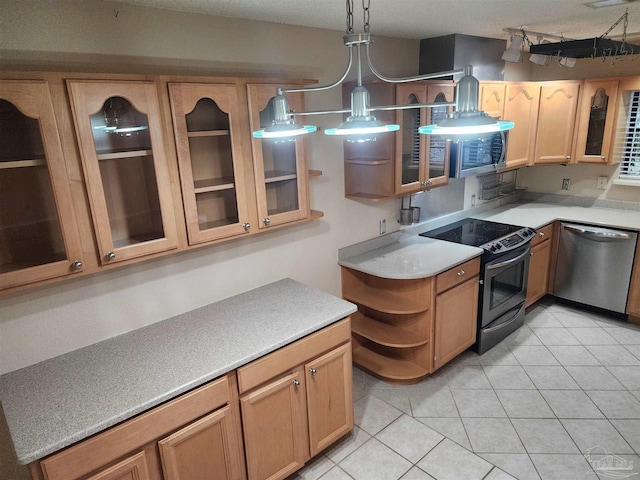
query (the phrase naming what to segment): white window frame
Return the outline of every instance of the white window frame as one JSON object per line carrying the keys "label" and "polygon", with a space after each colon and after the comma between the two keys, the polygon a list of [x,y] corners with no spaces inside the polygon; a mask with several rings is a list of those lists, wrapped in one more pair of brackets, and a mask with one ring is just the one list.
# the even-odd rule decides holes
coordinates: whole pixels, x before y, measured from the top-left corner
{"label": "white window frame", "polygon": [[613,180],[613,184],[640,187],[640,90],[623,91],[620,113],[618,119],[618,127],[616,130],[616,141],[614,149],[614,158],[620,162],[618,173],[618,178]]}

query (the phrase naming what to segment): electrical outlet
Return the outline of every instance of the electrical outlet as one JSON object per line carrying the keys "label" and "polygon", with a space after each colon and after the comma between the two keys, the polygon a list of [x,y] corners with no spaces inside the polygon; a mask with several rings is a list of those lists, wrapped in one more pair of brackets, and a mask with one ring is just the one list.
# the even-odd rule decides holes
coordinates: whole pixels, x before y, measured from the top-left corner
{"label": "electrical outlet", "polygon": [[570,188],[570,179],[566,178],[562,180],[562,190],[569,190]]}
{"label": "electrical outlet", "polygon": [[472,207],[475,206],[476,202],[476,195],[474,194],[472,195],[471,196],[471,205]]}
{"label": "electrical outlet", "polygon": [[608,182],[608,177],[606,176],[599,176],[597,180],[597,189],[604,190],[606,190]]}
{"label": "electrical outlet", "polygon": [[379,222],[379,234],[382,235],[386,233],[386,219],[381,219]]}

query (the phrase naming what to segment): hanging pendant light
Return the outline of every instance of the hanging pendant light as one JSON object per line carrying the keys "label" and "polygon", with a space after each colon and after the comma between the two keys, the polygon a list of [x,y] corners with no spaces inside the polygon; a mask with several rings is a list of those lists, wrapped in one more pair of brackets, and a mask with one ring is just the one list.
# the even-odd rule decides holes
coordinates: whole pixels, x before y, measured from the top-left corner
{"label": "hanging pendant light", "polygon": [[[370,0],[362,0],[364,21],[364,31],[360,33],[353,33],[353,0],[347,0],[347,33],[342,37],[349,53],[349,59],[347,67],[340,79],[330,85],[298,88],[279,88],[276,96],[273,100],[274,118],[272,125],[252,133],[255,138],[266,139],[294,139],[304,134],[316,131],[318,127],[301,125],[294,120],[293,116],[328,114],[350,114],[338,127],[326,129],[325,134],[333,136],[342,136],[347,140],[360,142],[374,140],[379,133],[398,131],[400,125],[386,124],[376,119],[372,112],[417,108],[426,108],[456,106],[456,111],[436,125],[419,127],[420,134],[443,134],[449,136],[489,133],[513,128],[513,122],[496,121],[478,109],[478,81],[472,75],[472,67],[411,77],[397,78],[385,77],[376,70],[372,63],[369,52],[369,47],[374,37],[369,32],[369,12]],[[440,102],[420,104],[380,106],[370,106],[370,94],[362,84],[361,49],[365,49],[368,67],[374,76],[386,83],[403,83],[447,77],[458,74],[465,73],[456,88],[456,102]],[[349,109],[298,112],[294,112],[289,109],[285,93],[314,92],[330,89],[340,85],[347,77],[353,65],[353,52],[354,46],[357,52],[357,84],[351,94],[351,105]]]}

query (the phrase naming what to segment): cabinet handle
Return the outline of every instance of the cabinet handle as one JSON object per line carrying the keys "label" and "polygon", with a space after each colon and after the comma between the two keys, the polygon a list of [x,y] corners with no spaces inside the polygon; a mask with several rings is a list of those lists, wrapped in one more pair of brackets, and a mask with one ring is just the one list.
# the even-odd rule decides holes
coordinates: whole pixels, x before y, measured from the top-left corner
{"label": "cabinet handle", "polygon": [[317,370],[314,368],[309,368],[309,371],[313,377],[314,376],[317,374]]}
{"label": "cabinet handle", "polygon": [[267,217],[262,220],[264,225],[266,225],[266,226],[270,225],[270,219]]}
{"label": "cabinet handle", "polygon": [[81,270],[83,267],[83,263],[79,260],[77,260],[72,263],[73,270]]}
{"label": "cabinet handle", "polygon": [[460,269],[457,273],[458,276],[461,276],[466,274],[465,270],[464,269]]}
{"label": "cabinet handle", "polygon": [[293,380],[293,385],[297,388],[301,387],[300,386],[300,384],[299,380],[295,379],[297,380]]}
{"label": "cabinet handle", "polygon": [[107,260],[112,261],[116,258],[116,254],[113,251],[106,253],[105,257]]}
{"label": "cabinet handle", "polygon": [[250,223],[243,223],[242,226],[245,231],[249,231],[250,229]]}

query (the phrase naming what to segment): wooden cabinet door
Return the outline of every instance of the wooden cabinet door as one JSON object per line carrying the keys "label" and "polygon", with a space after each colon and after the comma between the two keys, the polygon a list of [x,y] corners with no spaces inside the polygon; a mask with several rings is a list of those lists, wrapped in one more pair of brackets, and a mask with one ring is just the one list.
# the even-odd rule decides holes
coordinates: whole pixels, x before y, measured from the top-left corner
{"label": "wooden cabinet door", "polygon": [[[308,170],[305,149],[305,138],[299,138],[294,141],[274,141],[252,138],[253,163],[257,200],[259,228],[265,228],[310,217],[308,183]],[[249,105],[250,127],[252,132],[270,125],[273,118],[273,111],[271,100],[276,94],[277,86],[272,84],[247,84]],[[303,111],[303,93],[286,93],[290,108],[295,111]]]}
{"label": "wooden cabinet door", "polygon": [[125,459],[113,466],[95,474],[87,478],[86,480],[150,480],[151,478],[148,471],[145,451],[142,451]]}
{"label": "wooden cabinet door", "polygon": [[584,80],[581,104],[578,113],[578,123],[576,129],[576,136],[574,161],[578,163],[611,163],[610,152],[614,134],[615,112],[618,99],[619,80]]}
{"label": "wooden cabinet door", "polygon": [[475,277],[441,294],[436,296],[435,326],[434,337],[434,370],[439,368],[475,343],[476,339],[477,322],[478,284],[478,278]]}
{"label": "wooden cabinet door", "polygon": [[185,427],[166,438],[158,442],[165,480],[215,479],[220,480],[242,480],[242,473],[241,464],[244,460],[239,453],[241,449],[229,406],[226,406]]}
{"label": "wooden cabinet door", "polygon": [[309,429],[310,455],[314,456],[341,437],[353,429],[352,369],[351,352],[351,345],[347,343],[305,365],[305,371],[307,391],[307,402]]}
{"label": "wooden cabinet door", "polygon": [[283,479],[302,467],[309,458],[308,428],[305,393],[305,377],[302,371],[298,370],[241,397],[241,406],[247,467],[249,480]]}
{"label": "wooden cabinet door", "polygon": [[0,189],[0,290],[7,288],[40,280],[68,275],[81,270],[82,266],[82,252],[63,154],[48,84],[44,81],[32,81],[2,80],[0,84]]}
{"label": "wooden cabinet door", "polygon": [[[395,195],[408,195],[424,189],[425,173],[428,169],[426,151],[427,143],[422,135],[417,132],[419,127],[427,124],[427,108],[414,108],[396,111],[396,122],[400,125],[400,129],[396,132],[395,177]],[[427,85],[423,83],[396,84],[396,103],[403,105],[427,103]]]}
{"label": "wooden cabinet door", "polygon": [[534,164],[567,163],[571,161],[572,145],[580,86],[580,82],[575,81],[571,82],[557,82],[543,83],[540,92],[540,102],[534,156]]}
{"label": "wooden cabinet door", "polygon": [[640,242],[638,242],[636,246],[636,254],[634,264],[632,270],[632,274],[627,305],[627,309],[626,313],[631,317],[635,317],[630,320],[634,323],[640,323],[640,249]]}
{"label": "wooden cabinet door", "polygon": [[526,306],[529,306],[544,296],[547,293],[552,241],[547,240],[532,247],[528,273],[527,291],[526,300]]}
{"label": "wooden cabinet door", "polygon": [[508,140],[506,158],[507,168],[523,167],[533,162],[533,151],[535,142],[540,90],[539,83],[526,83],[507,83],[506,87],[503,119],[514,122],[516,126],[508,132]]}
{"label": "wooden cabinet door", "polygon": [[162,126],[156,85],[152,82],[118,81],[93,81],[69,80],[67,82],[89,198],[101,263],[108,264],[177,248],[177,230],[162,130]]}
{"label": "wooden cabinet door", "polygon": [[[424,154],[426,159],[425,181],[427,188],[439,187],[448,184],[449,176],[449,153],[450,143],[445,137],[436,135],[421,135],[422,141],[426,143]],[[455,101],[455,88],[452,82],[445,84],[429,84],[427,91],[427,103],[433,103],[442,102],[447,103]],[[441,106],[443,107],[433,107],[427,109],[427,124],[432,124],[436,123],[453,111],[453,107]]]}
{"label": "wooden cabinet door", "polygon": [[190,84],[170,83],[169,90],[180,171],[183,200],[186,215],[189,244],[195,244],[243,234],[251,229],[246,176],[251,174],[245,168],[241,138],[241,128],[238,109],[239,103],[236,85]]}
{"label": "wooden cabinet door", "polygon": [[492,117],[500,119],[504,118],[503,116],[505,101],[506,84],[503,82],[480,82],[479,101],[480,109]]}

